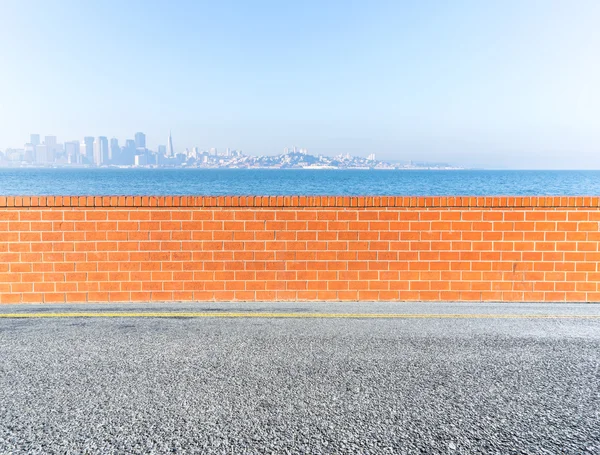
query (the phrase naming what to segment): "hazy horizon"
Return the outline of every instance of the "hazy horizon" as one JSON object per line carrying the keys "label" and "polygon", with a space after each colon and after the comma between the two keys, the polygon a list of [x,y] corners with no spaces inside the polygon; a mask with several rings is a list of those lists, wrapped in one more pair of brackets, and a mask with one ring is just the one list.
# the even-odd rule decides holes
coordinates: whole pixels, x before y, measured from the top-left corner
{"label": "hazy horizon", "polygon": [[138,131],[146,132],[149,148],[165,143],[171,129],[176,149],[195,148],[240,149],[249,154],[278,154],[286,147],[298,146],[315,155],[376,154],[378,159],[447,162],[458,166],[497,169],[600,169],[600,2],[589,0],[516,1],[398,2],[309,1],[296,4],[275,2],[115,1],[60,1],[4,0],[1,5],[0,47],[0,149],[21,148],[31,133],[57,136],[61,142],[91,136],[117,137],[122,142]]}

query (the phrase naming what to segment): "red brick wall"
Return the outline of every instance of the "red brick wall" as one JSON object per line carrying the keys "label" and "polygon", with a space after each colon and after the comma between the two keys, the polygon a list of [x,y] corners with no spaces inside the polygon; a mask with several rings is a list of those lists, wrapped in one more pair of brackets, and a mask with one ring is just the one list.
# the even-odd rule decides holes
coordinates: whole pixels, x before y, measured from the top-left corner
{"label": "red brick wall", "polygon": [[0,197],[0,303],[51,302],[266,300],[363,300],[600,301],[599,243],[600,197],[262,197],[246,197]]}

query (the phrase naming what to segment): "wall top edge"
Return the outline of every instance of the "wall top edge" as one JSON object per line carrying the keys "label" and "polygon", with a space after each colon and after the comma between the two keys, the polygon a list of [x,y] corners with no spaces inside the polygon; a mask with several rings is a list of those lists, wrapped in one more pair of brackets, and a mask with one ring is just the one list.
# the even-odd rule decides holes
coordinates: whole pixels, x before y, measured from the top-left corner
{"label": "wall top edge", "polygon": [[401,208],[600,208],[600,196],[304,196],[300,195],[294,196],[137,196],[115,195],[113,196],[0,196],[0,208],[29,207],[104,207],[108,208],[163,207],[233,208],[237,207],[276,208],[282,207],[313,208],[386,208],[390,207]]}

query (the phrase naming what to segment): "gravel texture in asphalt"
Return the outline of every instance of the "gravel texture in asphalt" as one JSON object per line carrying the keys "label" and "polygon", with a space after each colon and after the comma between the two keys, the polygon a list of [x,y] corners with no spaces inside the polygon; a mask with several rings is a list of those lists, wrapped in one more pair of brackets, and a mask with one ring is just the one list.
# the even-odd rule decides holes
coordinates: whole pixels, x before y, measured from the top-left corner
{"label": "gravel texture in asphalt", "polygon": [[[0,319],[0,453],[103,453],[298,453],[591,454],[600,454],[600,319],[353,319],[101,318],[87,319],[61,318],[53,319]],[[446,311],[437,307],[388,305],[377,306],[390,313],[401,311]],[[564,306],[536,306],[550,314],[576,312]],[[480,306],[461,307],[479,314]],[[316,311],[309,305],[301,308]]]}

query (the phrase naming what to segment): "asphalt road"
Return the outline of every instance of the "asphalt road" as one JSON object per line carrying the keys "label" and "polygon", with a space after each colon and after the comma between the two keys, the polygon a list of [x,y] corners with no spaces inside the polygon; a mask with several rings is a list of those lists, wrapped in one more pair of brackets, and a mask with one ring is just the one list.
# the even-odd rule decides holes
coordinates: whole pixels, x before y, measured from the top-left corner
{"label": "asphalt road", "polygon": [[[0,313],[58,316],[46,318],[0,318],[0,453],[427,453],[462,454],[467,453],[600,454],[600,305],[365,304],[251,304],[171,305],[1,306]],[[59,317],[61,312],[134,311],[144,317],[89,318]],[[146,317],[160,311],[191,313],[246,312],[256,317]],[[401,318],[324,318],[318,313],[362,313],[414,315]],[[308,317],[258,317],[262,312],[303,314]]]}

